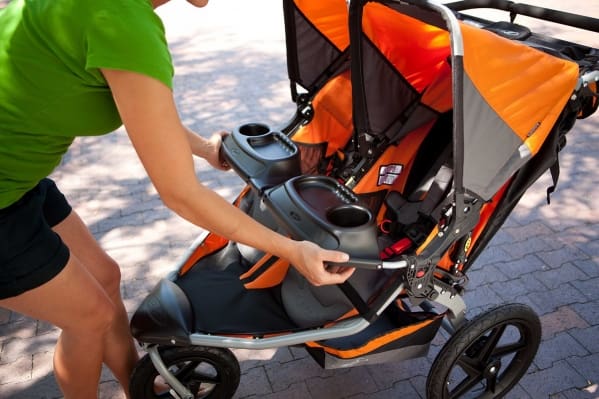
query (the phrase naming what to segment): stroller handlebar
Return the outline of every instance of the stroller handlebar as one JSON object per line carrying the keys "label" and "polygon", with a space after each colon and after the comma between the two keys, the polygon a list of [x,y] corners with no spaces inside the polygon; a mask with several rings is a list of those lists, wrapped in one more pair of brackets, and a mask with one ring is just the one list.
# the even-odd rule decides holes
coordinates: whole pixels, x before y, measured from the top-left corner
{"label": "stroller handlebar", "polygon": [[557,10],[526,4],[522,4],[507,0],[464,0],[445,4],[449,8],[455,11],[462,11],[477,8],[488,8],[507,11],[514,15],[522,15],[546,21],[567,25],[569,26],[599,33],[599,19],[594,18]]}
{"label": "stroller handlebar", "polygon": [[326,266],[329,267],[337,266],[344,267],[351,267],[363,269],[374,270],[379,270],[383,268],[382,262],[378,259],[369,259],[361,258],[352,257],[346,262],[327,262]]}
{"label": "stroller handlebar", "polygon": [[364,269],[375,270],[395,270],[402,269],[408,267],[408,263],[406,260],[388,261],[382,261],[378,259],[368,259],[356,258],[352,257],[349,261],[336,263],[331,262],[327,263],[327,266],[331,266],[352,267]]}
{"label": "stroller handlebar", "polygon": [[408,267],[408,261],[404,260],[400,260],[396,261],[386,261],[382,262],[382,269],[390,270],[394,270],[406,268]]}

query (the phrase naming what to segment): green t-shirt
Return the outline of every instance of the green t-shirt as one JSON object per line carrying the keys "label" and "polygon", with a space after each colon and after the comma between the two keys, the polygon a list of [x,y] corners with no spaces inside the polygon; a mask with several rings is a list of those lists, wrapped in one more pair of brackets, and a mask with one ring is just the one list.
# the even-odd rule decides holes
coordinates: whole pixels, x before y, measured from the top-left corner
{"label": "green t-shirt", "polygon": [[153,77],[172,88],[173,68],[162,22],[153,9],[149,0],[14,0],[4,9],[0,10],[0,209],[10,205],[54,170],[76,136],[108,134],[122,124],[107,84],[98,68],[106,68],[133,71]]}

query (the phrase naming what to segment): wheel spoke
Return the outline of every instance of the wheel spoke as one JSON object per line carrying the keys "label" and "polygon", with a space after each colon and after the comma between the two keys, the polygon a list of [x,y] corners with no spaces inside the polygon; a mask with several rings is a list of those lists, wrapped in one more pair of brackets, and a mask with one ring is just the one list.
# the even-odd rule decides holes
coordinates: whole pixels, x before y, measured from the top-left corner
{"label": "wheel spoke", "polygon": [[515,353],[516,353],[527,347],[526,346],[526,342],[523,340],[519,340],[521,341],[510,344],[496,347],[492,352],[492,356],[497,357],[501,357]]}
{"label": "wheel spoke", "polygon": [[218,376],[214,376],[203,373],[196,370],[199,365],[204,362],[198,361],[188,362],[177,370],[175,374],[176,378],[182,381],[189,379],[190,377],[197,381],[201,383],[205,383],[218,384],[220,380]]}
{"label": "wheel spoke", "polygon": [[482,376],[479,372],[477,375],[472,376],[470,375],[462,380],[455,388],[450,391],[450,399],[456,398],[460,397],[471,390],[471,389],[482,381]]}
{"label": "wheel spoke", "polygon": [[220,382],[220,378],[219,380],[218,376],[215,377],[200,373],[195,373],[194,375],[196,380],[200,381],[202,383],[219,384]]}
{"label": "wheel spoke", "polygon": [[480,364],[477,360],[462,354],[456,363],[456,366],[460,367],[467,376],[461,381],[451,390],[450,395],[451,398],[458,398],[482,381],[483,378]]}
{"label": "wheel spoke", "polygon": [[200,363],[201,362],[193,362],[189,361],[191,362],[186,362],[183,366],[178,369],[174,374],[179,380],[185,379],[191,375]]}
{"label": "wheel spoke", "polygon": [[487,387],[486,392],[494,393],[496,392],[497,378],[497,374],[494,374],[486,378],[487,383]]}
{"label": "wheel spoke", "polygon": [[480,375],[482,372],[480,363],[470,357],[466,355],[462,355],[459,359],[456,364],[457,365],[462,368],[465,373],[470,377],[474,377]]}
{"label": "wheel spoke", "polygon": [[493,353],[507,326],[506,324],[503,324],[492,329],[492,330],[487,340],[481,349],[478,358],[482,363],[486,363]]}

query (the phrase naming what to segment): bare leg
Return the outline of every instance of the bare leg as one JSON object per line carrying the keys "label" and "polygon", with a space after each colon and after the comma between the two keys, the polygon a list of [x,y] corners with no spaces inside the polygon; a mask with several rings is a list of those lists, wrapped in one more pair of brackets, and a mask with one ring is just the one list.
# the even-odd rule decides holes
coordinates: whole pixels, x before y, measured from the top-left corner
{"label": "bare leg", "polygon": [[37,319],[45,320],[61,328],[62,332],[57,344],[54,357],[54,367],[56,379],[66,399],[93,398],[97,397],[97,390],[101,369],[105,336],[113,322],[115,312],[113,304],[95,278],[86,270],[76,256],[72,255],[66,266],[53,280],[37,288],[17,296],[0,301],[1,306]]}
{"label": "bare leg", "polygon": [[128,397],[129,377],[138,357],[129,329],[127,314],[120,293],[120,271],[117,265],[101,248],[74,210],[66,219],[53,228],[70,249],[71,257],[65,269],[56,277],[42,286],[18,296],[0,301],[0,305],[31,317],[47,321],[62,329],[55,351],[54,361],[55,375],[66,399],[75,398],[90,398],[97,397],[97,389],[103,361],[108,366],[119,381]]}
{"label": "bare leg", "polygon": [[103,360],[123,387],[128,398],[129,379],[133,368],[138,359],[138,355],[130,332],[128,318],[120,293],[120,270],[116,263],[100,246],[74,210],[66,219],[53,228],[58,233],[74,255],[81,260],[82,265],[93,275],[110,299],[115,309],[115,320],[106,335],[103,343],[98,343],[103,349]]}

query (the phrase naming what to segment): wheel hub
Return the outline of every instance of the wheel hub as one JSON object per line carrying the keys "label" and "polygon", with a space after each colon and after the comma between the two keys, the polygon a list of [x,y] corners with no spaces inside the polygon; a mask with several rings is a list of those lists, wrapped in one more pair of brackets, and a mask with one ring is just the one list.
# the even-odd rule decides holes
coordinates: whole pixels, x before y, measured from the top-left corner
{"label": "wheel hub", "polygon": [[484,370],[483,375],[486,378],[496,378],[501,368],[501,363],[500,359],[494,359],[496,360],[491,360]]}

